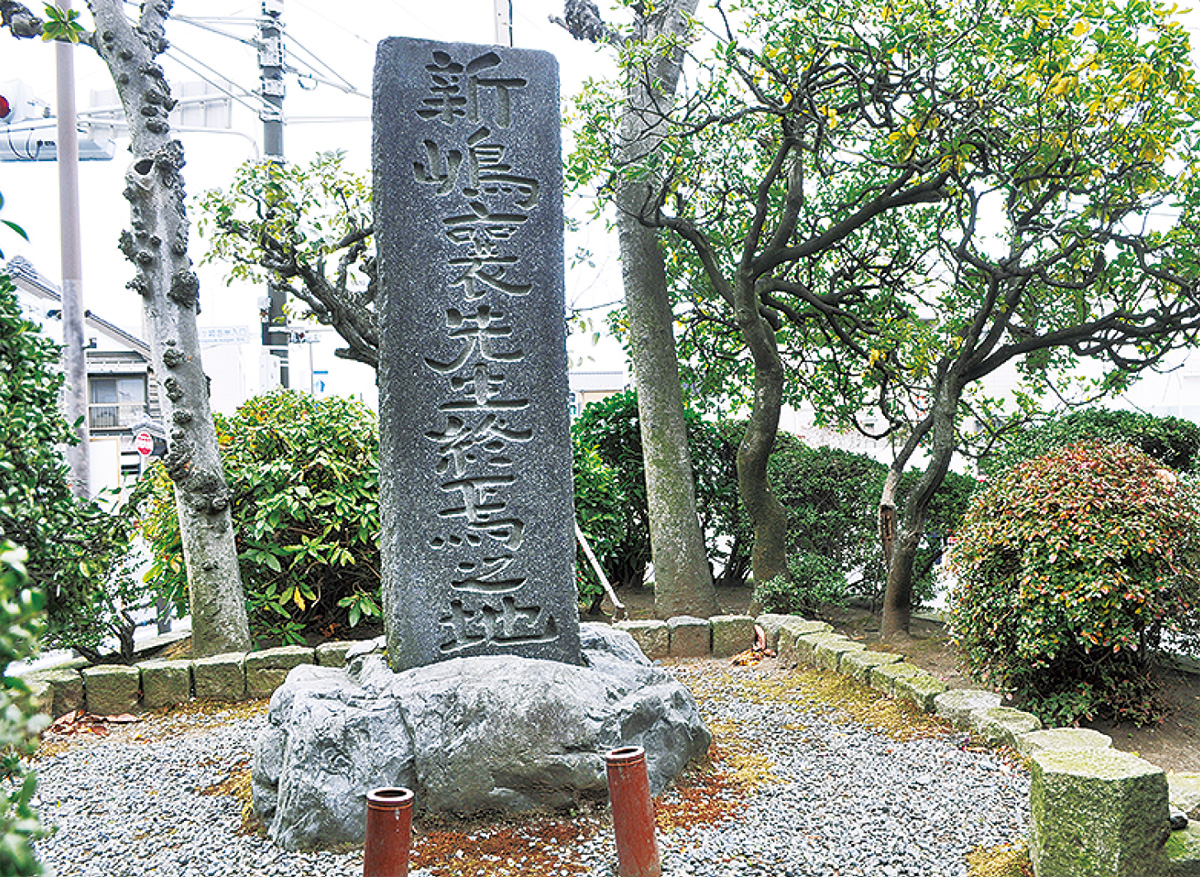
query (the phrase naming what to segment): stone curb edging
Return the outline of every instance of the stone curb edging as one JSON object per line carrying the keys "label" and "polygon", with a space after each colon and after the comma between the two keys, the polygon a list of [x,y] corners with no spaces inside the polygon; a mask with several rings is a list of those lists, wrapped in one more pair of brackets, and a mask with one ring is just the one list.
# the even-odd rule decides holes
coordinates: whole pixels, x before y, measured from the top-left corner
{"label": "stone curb edging", "polygon": [[344,666],[346,654],[356,643],[352,641],[333,641],[311,648],[300,646],[285,646],[248,653],[232,653],[196,659],[174,660],[153,659],[133,665],[88,665],[82,661],[74,661],[51,669],[31,672],[23,677],[30,688],[39,710],[54,719],[76,710],[99,716],[110,716],[136,712],[140,709],[159,709],[180,705],[193,698],[234,702],[247,699],[269,697],[283,681],[290,669],[298,665]]}
{"label": "stone curb edging", "polygon": [[[731,657],[754,646],[758,626],[783,667],[794,668],[802,662],[848,676],[887,696],[908,701],[991,744],[1012,747],[1029,763],[1032,777],[1030,854],[1037,872],[1062,877],[1109,875],[1122,877],[1200,877],[1200,773],[1170,775],[1132,754],[1111,749],[1111,737],[1079,727],[1044,729],[1034,715],[1002,706],[998,693],[953,688],[893,653],[870,650],[820,622],[793,615],[764,614],[757,617],[734,615],[615,622],[614,627],[629,633],[649,659]],[[176,706],[194,698],[233,701],[269,696],[297,665],[343,666],[354,641],[338,641],[311,648],[295,646],[185,660],[151,660],[134,665],[88,665],[81,660],[25,675],[39,709],[55,718],[78,709],[100,716]],[[1174,831],[1166,831],[1163,813],[1169,813]]]}
{"label": "stone curb edging", "polygon": [[1011,747],[1025,759],[1031,770],[1031,833],[1029,846],[1036,873],[1056,877],[1200,877],[1200,773],[1170,774],[1131,753],[1111,749],[1111,737],[1092,730],[1079,728],[1045,728],[1033,714],[1001,706],[1001,695],[986,691],[950,688],[931,674],[904,661],[903,656],[868,650],[864,645],[832,631],[829,625],[795,616],[761,616],[758,620],[783,667],[794,667],[803,662],[851,677],[886,695],[906,700],[970,733],[987,744]]}

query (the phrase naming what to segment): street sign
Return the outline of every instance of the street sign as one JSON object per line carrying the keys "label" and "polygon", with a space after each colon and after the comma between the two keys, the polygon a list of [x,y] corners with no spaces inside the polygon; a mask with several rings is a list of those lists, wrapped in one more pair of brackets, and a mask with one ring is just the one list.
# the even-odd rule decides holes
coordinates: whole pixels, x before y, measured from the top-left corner
{"label": "street sign", "polygon": [[137,433],[134,438],[134,446],[136,451],[143,456],[148,456],[154,451],[154,439],[150,432],[144,430]]}

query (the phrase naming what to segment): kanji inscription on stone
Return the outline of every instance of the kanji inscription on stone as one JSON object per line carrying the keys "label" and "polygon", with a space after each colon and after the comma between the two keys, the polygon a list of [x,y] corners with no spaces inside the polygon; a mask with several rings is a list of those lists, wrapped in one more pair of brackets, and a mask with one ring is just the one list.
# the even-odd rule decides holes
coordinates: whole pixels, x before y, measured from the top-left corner
{"label": "kanji inscription on stone", "polygon": [[558,65],[547,53],[496,47],[391,38],[379,43],[374,82],[374,206],[380,282],[380,472],[384,617],[390,661],[399,670],[456,657],[507,654],[579,663],[578,611],[574,575],[573,499],[565,341]]}

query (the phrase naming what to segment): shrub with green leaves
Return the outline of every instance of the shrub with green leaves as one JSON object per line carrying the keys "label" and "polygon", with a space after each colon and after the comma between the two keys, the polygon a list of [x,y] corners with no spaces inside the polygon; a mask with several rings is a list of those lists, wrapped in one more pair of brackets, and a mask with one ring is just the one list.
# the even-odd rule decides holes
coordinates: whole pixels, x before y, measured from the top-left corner
{"label": "shrub with green leaves", "polygon": [[1147,723],[1156,717],[1151,673],[1154,654],[1169,633],[1175,645],[1195,644],[1200,623],[1200,494],[1195,483],[1128,445],[1094,441],[1079,443],[1019,465],[992,483],[973,500],[950,556],[958,581],[952,596],[950,622],[971,672],[983,681],[1015,693],[1027,708],[1051,724],[1070,723],[1099,714]]}
{"label": "shrub with green leaves", "polygon": [[[351,626],[381,614],[380,595],[377,417],[355,399],[321,398],[283,389],[247,400],[231,417],[215,417],[228,484],[252,632],[257,641],[303,642],[307,632]],[[155,551],[151,576],[171,585],[178,601],[182,603],[186,581],[170,484],[161,468],[157,466],[148,483],[154,498],[143,521],[143,532]]]}
{"label": "shrub with green leaves", "polygon": [[[602,461],[597,451],[574,439],[573,446],[574,503],[576,520],[596,558],[609,557],[620,543],[624,534],[625,500],[616,472]],[[605,594],[602,584],[580,546],[576,547],[576,577],[580,604],[589,611],[597,611]]]}
{"label": "shrub with green leaves", "polygon": [[43,833],[32,803],[36,790],[36,775],[27,768],[25,759],[37,749],[37,736],[48,724],[49,718],[36,712],[28,687],[22,679],[8,674],[9,664],[32,656],[38,649],[38,637],[44,626],[44,595],[31,585],[24,567],[26,552],[10,542],[0,540],[0,875],[36,875],[42,872],[29,844]]}
{"label": "shrub with green leaves", "polygon": [[1138,448],[1170,468],[1182,472],[1195,471],[1200,463],[1200,427],[1190,421],[1172,417],[1160,417],[1136,412],[1089,408],[1071,412],[1035,428],[1022,430],[1010,436],[993,452],[980,460],[981,470],[993,477],[1024,460],[1085,440],[1098,440],[1125,443]]}
{"label": "shrub with green leaves", "polygon": [[27,547],[26,569],[34,582],[46,595],[49,619],[46,640],[49,645],[76,649],[93,660],[99,658],[109,640],[117,640],[122,657],[131,661],[134,626],[131,613],[153,603],[153,595],[129,573],[126,563],[130,547],[131,528],[122,515],[109,513],[96,502],[78,499],[71,493],[67,466],[58,448],[77,440],[60,413],[59,396],[62,383],[58,349],[35,325],[23,317],[10,278],[0,273],[0,423],[0,537]]}
{"label": "shrub with green leaves", "polygon": [[811,552],[805,552],[789,557],[787,574],[756,585],[754,591],[754,600],[768,613],[795,614],[812,617],[822,609],[844,605],[847,597],[847,581],[845,573],[838,562],[828,556]]}

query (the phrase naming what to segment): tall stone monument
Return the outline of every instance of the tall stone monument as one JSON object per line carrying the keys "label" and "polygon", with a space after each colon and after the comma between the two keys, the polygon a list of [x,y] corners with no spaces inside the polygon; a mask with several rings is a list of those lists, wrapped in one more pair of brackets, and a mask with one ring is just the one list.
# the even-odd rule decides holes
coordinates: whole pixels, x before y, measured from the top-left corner
{"label": "tall stone monument", "polygon": [[573,502],[565,342],[559,95],[556,61],[546,52],[391,38],[379,44],[374,84],[374,204],[380,283],[380,470],[384,615],[390,663],[398,671],[460,656],[515,655],[580,663],[580,647],[574,569]]}

